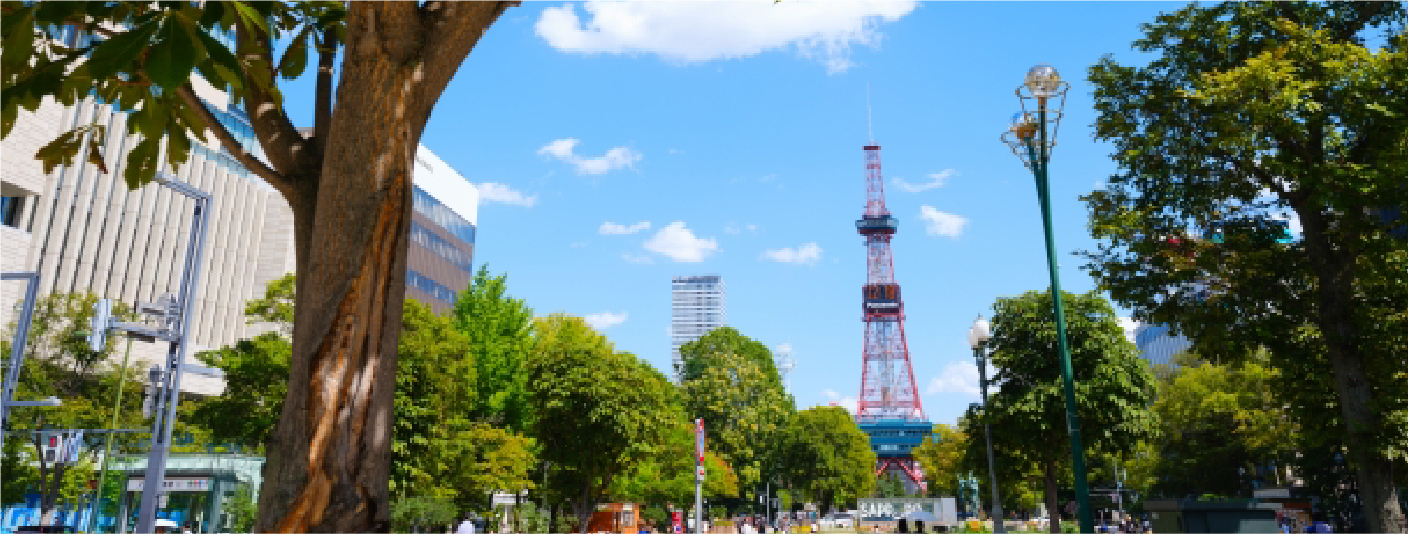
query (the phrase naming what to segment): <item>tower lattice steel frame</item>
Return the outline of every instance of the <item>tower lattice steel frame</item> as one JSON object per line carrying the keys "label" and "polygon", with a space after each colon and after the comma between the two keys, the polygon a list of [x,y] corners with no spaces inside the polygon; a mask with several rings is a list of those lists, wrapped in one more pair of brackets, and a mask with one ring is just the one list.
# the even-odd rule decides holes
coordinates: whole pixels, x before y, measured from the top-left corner
{"label": "tower lattice steel frame", "polygon": [[926,487],[922,470],[909,451],[930,431],[916,387],[904,329],[904,307],[899,285],[895,280],[890,242],[897,229],[897,221],[886,209],[880,159],[880,146],[872,143],[864,147],[867,189],[867,199],[863,216],[856,223],[858,233],[864,236],[867,253],[867,281],[862,290],[864,333],[862,379],[855,417],[862,429],[870,435],[872,444],[877,453],[877,476],[898,468],[921,490]]}

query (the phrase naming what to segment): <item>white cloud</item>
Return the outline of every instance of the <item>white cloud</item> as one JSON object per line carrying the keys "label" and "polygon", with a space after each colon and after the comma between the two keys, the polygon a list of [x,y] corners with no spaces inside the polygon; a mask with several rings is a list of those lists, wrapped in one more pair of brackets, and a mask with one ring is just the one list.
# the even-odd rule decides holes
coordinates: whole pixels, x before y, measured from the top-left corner
{"label": "white cloud", "polygon": [[786,248],[765,250],[761,257],[767,260],[784,263],[792,263],[810,265],[815,265],[821,258],[823,252],[821,247],[815,243],[807,243],[795,248]]}
{"label": "white cloud", "polygon": [[608,221],[602,224],[599,228],[599,234],[606,235],[625,235],[634,234],[644,230],[648,230],[652,224],[648,221],[642,221],[629,226],[626,226]]}
{"label": "white cloud", "polygon": [[783,343],[776,346],[774,350],[775,353],[793,353],[793,348],[790,343]]}
{"label": "white cloud", "polygon": [[644,243],[644,248],[649,251],[666,256],[677,262],[699,262],[719,249],[715,239],[711,238],[699,239],[689,230],[685,227],[685,223],[681,221],[675,221],[660,230]]}
{"label": "white cloud", "polygon": [[1130,343],[1134,343],[1135,339],[1135,330],[1141,323],[1129,317],[1119,317],[1118,321],[1120,325],[1124,330],[1125,336]]}
{"label": "white cloud", "polygon": [[613,147],[600,157],[586,157],[575,154],[575,147],[581,142],[573,137],[555,140],[539,149],[536,154],[548,156],[573,165],[579,174],[600,175],[619,168],[632,167],[644,157],[638,152],[628,147]]}
{"label": "white cloud", "polygon": [[538,199],[538,195],[525,196],[522,192],[514,190],[506,184],[494,183],[474,184],[479,193],[481,202],[496,202],[527,207],[533,207]]}
{"label": "white cloud", "polygon": [[[925,390],[925,394],[931,395],[941,393],[959,393],[978,397],[981,392],[977,365],[972,362],[963,361],[947,364],[937,377],[932,378]],[[987,364],[987,371],[990,389],[996,389],[991,381],[997,372],[989,360]]]}
{"label": "white cloud", "polygon": [[624,312],[617,314],[609,312],[601,312],[603,313],[591,314],[584,317],[585,321],[594,329],[605,329],[622,323],[626,321],[628,317],[628,313]]}
{"label": "white cloud", "polygon": [[626,262],[636,264],[653,264],[653,260],[651,257],[643,255],[634,255],[630,253],[624,253],[623,258]]}
{"label": "white cloud", "polygon": [[739,234],[741,231],[740,227],[736,223],[731,222],[724,228],[724,232],[728,234],[735,235]]}
{"label": "white cloud", "polygon": [[794,49],[800,57],[817,59],[832,73],[843,72],[853,65],[849,58],[852,44],[876,47],[881,40],[879,22],[893,22],[910,13],[918,4],[911,1],[802,2],[740,2],[727,4],[723,9],[719,4],[700,2],[609,2],[590,0],[583,5],[587,20],[580,19],[574,4],[545,8],[535,25],[536,34],[559,51],[589,54],[656,54],[667,60],[684,63],[747,57],[767,51]]}
{"label": "white cloud", "polygon": [[940,235],[952,237],[958,237],[969,221],[965,218],[958,215],[940,211],[928,205],[922,205],[920,219],[926,222],[926,232],[930,235]]}
{"label": "white cloud", "polygon": [[949,178],[957,174],[956,170],[950,169],[946,169],[938,173],[932,173],[928,175],[929,181],[925,183],[917,184],[911,184],[899,178],[894,178],[893,183],[902,190],[911,193],[916,193],[931,189],[942,187]]}
{"label": "white cloud", "polygon": [[581,248],[586,247],[589,243],[589,241],[577,241],[579,242],[574,242],[569,245],[573,248]]}
{"label": "white cloud", "polygon": [[757,231],[757,226],[754,224],[749,224],[745,226],[748,231],[756,233]]}
{"label": "white cloud", "polygon": [[828,389],[821,393],[830,400],[829,404],[833,406],[840,406],[844,408],[853,415],[856,413],[858,404],[856,397],[844,396],[844,397],[834,390]]}
{"label": "white cloud", "polygon": [[681,149],[671,148],[668,149],[668,154],[671,155],[680,155],[685,154],[685,150]]}

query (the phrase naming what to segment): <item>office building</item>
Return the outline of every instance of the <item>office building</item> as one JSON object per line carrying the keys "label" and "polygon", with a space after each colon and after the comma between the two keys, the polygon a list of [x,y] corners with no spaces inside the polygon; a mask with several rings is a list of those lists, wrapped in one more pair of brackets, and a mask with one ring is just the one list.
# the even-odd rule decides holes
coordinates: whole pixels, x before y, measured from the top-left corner
{"label": "office building", "polygon": [[1171,335],[1170,330],[1167,326],[1159,325],[1142,324],[1136,328],[1134,333],[1135,343],[1139,350],[1141,357],[1147,360],[1152,364],[1170,364],[1174,355],[1186,351],[1193,344],[1185,337]]}
{"label": "office building", "polygon": [[680,372],[682,363],[680,348],[687,343],[698,339],[712,330],[726,325],[726,298],[725,285],[718,275],[672,277],[672,321],[671,325],[672,361],[677,381],[681,379]]}
{"label": "office building", "polygon": [[413,209],[408,250],[407,297],[428,304],[439,314],[451,309],[459,292],[467,288],[473,274],[472,261],[477,219],[478,193],[472,184],[428,149],[421,145],[417,153],[413,178]]}

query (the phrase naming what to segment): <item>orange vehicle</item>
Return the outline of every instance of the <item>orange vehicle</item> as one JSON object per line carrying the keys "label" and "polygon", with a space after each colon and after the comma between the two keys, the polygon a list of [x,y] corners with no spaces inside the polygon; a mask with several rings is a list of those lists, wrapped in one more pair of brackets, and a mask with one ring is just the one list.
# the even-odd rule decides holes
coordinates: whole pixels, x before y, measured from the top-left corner
{"label": "orange vehicle", "polygon": [[597,509],[592,515],[589,521],[587,532],[608,532],[618,534],[638,534],[640,525],[639,506],[633,503],[599,503]]}

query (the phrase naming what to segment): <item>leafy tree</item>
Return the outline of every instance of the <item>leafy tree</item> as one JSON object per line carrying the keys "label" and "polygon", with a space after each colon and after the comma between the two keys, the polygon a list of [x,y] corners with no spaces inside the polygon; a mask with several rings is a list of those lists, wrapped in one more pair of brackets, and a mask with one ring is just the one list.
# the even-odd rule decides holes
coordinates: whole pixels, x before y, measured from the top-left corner
{"label": "leafy tree", "polygon": [[[33,399],[55,396],[64,402],[60,407],[17,407],[11,409],[7,430],[22,431],[13,435],[21,439],[7,439],[3,468],[7,498],[22,498],[28,488],[37,486],[44,522],[52,521],[52,513],[58,501],[72,499],[86,492],[86,483],[93,471],[97,447],[87,446],[74,462],[44,457],[42,435],[23,432],[44,429],[107,428],[113,421],[113,403],[120,380],[142,383],[136,369],[123,370],[107,362],[120,344],[112,342],[112,334],[102,351],[91,351],[85,338],[97,299],[92,293],[56,293],[40,297],[36,302],[26,343],[25,358],[17,383],[16,398]],[[142,426],[140,395],[124,395],[118,407],[118,428],[137,428]],[[124,320],[134,320],[129,306],[119,302],[114,304],[114,314]],[[0,349],[8,355],[17,324],[11,323]],[[177,433],[191,431],[190,425],[178,420]],[[121,435],[117,440],[118,444],[131,444],[135,438]],[[98,440],[85,436],[90,444]]]}
{"label": "leafy tree", "polygon": [[242,484],[237,487],[231,500],[227,505],[232,519],[231,532],[251,532],[259,509],[253,498],[252,492],[248,484]]}
{"label": "leafy tree", "polygon": [[1164,438],[1161,442],[1156,473],[1159,481],[1153,488],[1154,493],[1179,497],[1204,493],[1250,496],[1252,478],[1239,474],[1239,468],[1251,471],[1254,478],[1256,467],[1284,463],[1293,458],[1293,428],[1283,403],[1274,392],[1279,380],[1277,371],[1253,362],[1244,362],[1234,365],[1217,365],[1209,363],[1183,368],[1177,377],[1161,388],[1153,409],[1158,413]]}
{"label": "leafy tree", "polygon": [[870,446],[869,439],[859,428],[844,407],[820,406],[802,410],[790,419],[781,439],[780,470],[790,487],[806,496],[806,500],[818,503],[822,511],[838,506],[853,504],[857,498],[870,495],[874,492],[877,482],[873,467],[876,463],[876,457]]}
{"label": "leafy tree", "polygon": [[[1394,373],[1401,369],[1408,303],[1408,240],[1401,239],[1403,219],[1394,220],[1384,208],[1408,205],[1408,190],[1401,181],[1408,168],[1408,102],[1398,89],[1408,84],[1408,38],[1403,31],[1408,11],[1400,2],[1273,3],[1195,4],[1149,23],[1134,48],[1159,55],[1145,67],[1127,67],[1108,57],[1089,69],[1097,103],[1096,138],[1113,142],[1119,172],[1107,180],[1108,187],[1085,198],[1092,211],[1091,231],[1103,244],[1087,258],[1099,284],[1143,321],[1175,325],[1199,345],[1234,354],[1251,354],[1261,347],[1270,349],[1273,368],[1295,366],[1299,360],[1324,358],[1329,372],[1321,378],[1335,386],[1337,411],[1371,531],[1397,532],[1405,526],[1392,476],[1408,446],[1408,425],[1391,424],[1405,418],[1405,382]],[[1295,215],[1304,234],[1284,244],[1275,217]],[[1386,47],[1370,50],[1365,41],[1382,30]]]}
{"label": "leafy tree", "polygon": [[[22,109],[34,111],[46,97],[68,106],[90,92],[134,111],[126,133],[140,136],[128,155],[124,177],[131,188],[151,181],[158,170],[188,162],[194,137],[205,138],[208,131],[243,166],[279,191],[293,209],[299,291],[286,410],[276,431],[257,529],[367,531],[389,529],[389,435],[406,260],[413,160],[422,132],[439,97],[484,32],[509,7],[509,2],[438,2],[359,3],[321,2],[89,3],[5,1],[4,13],[3,95],[0,99],[0,136],[10,135]],[[73,160],[83,148],[102,171],[106,140],[126,137],[87,123],[65,132],[36,154],[48,169]],[[226,89],[247,114],[264,155],[241,145],[194,92],[198,83]],[[302,75],[316,51],[312,135],[302,135],[286,111],[276,75],[289,80]],[[55,32],[64,26],[98,38],[78,49],[61,45]],[[213,35],[233,31],[237,47],[233,51]]]}
{"label": "leafy tree", "polygon": [[288,273],[283,276],[268,283],[265,289],[265,295],[261,298],[246,301],[245,312],[248,324],[254,324],[262,322],[274,324],[278,326],[281,333],[287,337],[291,337],[296,298],[296,276],[292,273]]}
{"label": "leafy tree", "polygon": [[708,367],[716,365],[709,360],[717,355],[730,354],[742,355],[761,369],[764,376],[775,377],[781,382],[772,353],[764,344],[743,335],[734,328],[725,326],[711,330],[703,336],[680,347],[681,358],[680,369],[675,369],[682,381],[697,377]]}
{"label": "leafy tree", "polygon": [[686,369],[681,388],[686,414],[703,419],[712,450],[717,451],[737,471],[742,487],[747,488],[758,484],[776,468],[779,438],[795,409],[794,400],[785,392],[766,347],[727,328],[719,328],[681,349]]}
{"label": "leafy tree", "polygon": [[963,457],[968,448],[968,436],[959,428],[945,424],[935,424],[930,434],[924,438],[920,445],[912,450],[912,454],[924,469],[929,494],[935,496],[953,496],[959,494],[958,477],[967,470],[961,468]]}
{"label": "leafy tree", "polygon": [[908,495],[904,484],[897,473],[890,471],[882,478],[878,479],[874,495],[876,497],[882,498],[903,497]]}
{"label": "leafy tree", "polygon": [[[668,424],[663,434],[664,443],[654,453],[632,464],[627,471],[614,480],[609,493],[623,502],[673,503],[692,502],[695,490],[695,478],[694,427],[679,406],[674,405],[668,418],[676,423]],[[704,497],[733,497],[739,494],[739,477],[721,456],[713,451],[706,451],[703,464],[707,472],[701,490]]]}
{"label": "leafy tree", "polygon": [[521,300],[507,296],[507,275],[490,276],[487,266],[481,266],[466,291],[462,292],[453,309],[454,324],[466,337],[467,353],[472,354],[477,378],[472,381],[478,403],[469,415],[475,419],[522,432],[528,428],[526,362],[533,352],[533,311]]}
{"label": "leafy tree", "polygon": [[[1058,467],[1070,458],[1069,441],[1066,437],[1066,404],[1060,369],[1061,364],[1050,292],[1030,291],[1016,297],[998,299],[994,306],[993,335],[989,343],[999,389],[989,397],[984,418],[969,416],[968,435],[977,435],[983,421],[991,425],[993,448],[1012,454],[999,462],[999,469],[1024,469],[1032,463],[1043,469],[1045,501],[1049,510],[1057,510]],[[1156,388],[1147,368],[1133,344],[1126,340],[1111,304],[1094,292],[1082,294],[1064,294],[1068,343],[1075,386],[1076,405],[1081,422],[1086,456],[1132,449],[1138,441],[1156,435],[1156,417],[1149,408]],[[1053,516],[1051,532],[1059,532],[1059,520]]]}
{"label": "leafy tree", "polygon": [[557,487],[570,486],[578,488],[571,500],[579,527],[584,530],[595,505],[617,477],[636,461],[650,455],[664,441],[662,432],[677,421],[668,420],[671,386],[666,378],[647,363],[629,353],[617,352],[609,341],[591,329],[581,318],[555,314],[537,320],[535,356],[529,362],[529,385],[531,408],[535,412],[533,434],[542,446],[542,457],[557,466]]}
{"label": "leafy tree", "polygon": [[393,526],[397,531],[408,532],[418,532],[421,528],[436,525],[444,525],[452,523],[458,514],[454,505],[446,500],[423,496],[399,497],[393,501],[392,516]]}
{"label": "leafy tree", "polygon": [[287,389],[291,344],[287,338],[276,332],[269,332],[216,350],[197,353],[195,357],[206,365],[222,369],[225,374],[225,389],[221,395],[208,398],[201,402],[193,414],[193,422],[211,430],[213,438],[218,441],[238,443],[255,447],[265,447],[272,437],[273,430],[280,416]]}

